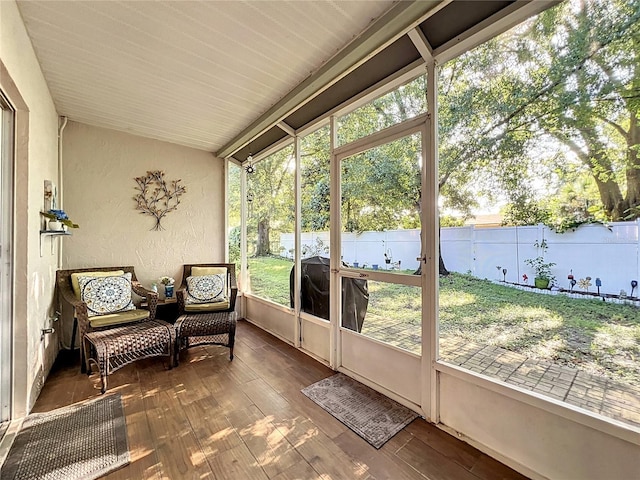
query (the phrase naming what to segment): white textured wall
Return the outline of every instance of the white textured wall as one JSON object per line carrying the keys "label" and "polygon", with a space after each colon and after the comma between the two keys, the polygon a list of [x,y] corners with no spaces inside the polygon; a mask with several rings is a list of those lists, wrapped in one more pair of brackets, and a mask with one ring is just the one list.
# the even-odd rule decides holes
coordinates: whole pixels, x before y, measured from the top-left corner
{"label": "white textured wall", "polygon": [[[148,285],[163,275],[171,275],[179,282],[183,263],[224,261],[224,162],[208,152],[69,121],[63,134],[64,208],[72,220],[81,226],[64,240],[63,264],[65,268],[100,266],[134,265],[138,279]],[[145,175],[149,170],[163,170],[167,181],[181,179],[186,191],[177,210],[169,213],[161,222],[165,230],[153,231],[154,221],[152,217],[140,214],[133,199],[136,193],[134,177]]]}
{"label": "white textured wall", "polygon": [[640,457],[639,434],[630,432],[617,436],[597,429],[489,390],[447,374],[440,374],[440,396],[439,401],[441,422],[488,449],[501,455],[503,460],[508,462],[536,478],[571,480],[624,480],[639,479]]}
{"label": "white textured wall", "polygon": [[14,84],[28,110],[28,139],[24,132],[20,132],[17,141],[16,189],[15,193],[16,233],[15,255],[16,259],[14,342],[14,418],[20,417],[29,411],[38,394],[45,376],[48,372],[57,353],[57,341],[55,337],[47,337],[41,342],[40,329],[49,325],[49,311],[53,297],[57,255],[48,254],[40,257],[40,231],[41,219],[39,212],[43,207],[43,185],[45,179],[57,180],[57,114],[47,86],[18,10],[14,1],[0,1],[0,57],[10,77],[1,79],[3,88],[10,83]]}

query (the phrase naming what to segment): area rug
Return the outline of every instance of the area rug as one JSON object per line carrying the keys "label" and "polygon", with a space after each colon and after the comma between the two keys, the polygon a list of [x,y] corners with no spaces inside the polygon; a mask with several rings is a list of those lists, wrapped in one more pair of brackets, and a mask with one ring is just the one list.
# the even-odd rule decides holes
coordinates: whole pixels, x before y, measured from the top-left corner
{"label": "area rug", "polygon": [[85,403],[62,408],[48,412],[31,414],[25,420],[0,471],[0,479],[5,480],[94,480],[128,464],[129,456],[125,418],[120,395],[111,395]]}
{"label": "area rug", "polygon": [[339,373],[303,388],[301,392],[351,429],[374,447],[379,448],[403,428],[419,416],[415,412],[345,375]]}

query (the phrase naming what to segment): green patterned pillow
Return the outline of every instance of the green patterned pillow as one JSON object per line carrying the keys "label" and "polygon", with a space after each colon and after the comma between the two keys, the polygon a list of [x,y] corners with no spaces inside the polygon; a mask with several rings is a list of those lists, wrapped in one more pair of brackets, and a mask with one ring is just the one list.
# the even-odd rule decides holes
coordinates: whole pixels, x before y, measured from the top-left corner
{"label": "green patterned pillow", "polygon": [[191,276],[187,278],[187,286],[185,304],[195,304],[221,302],[226,300],[226,291],[225,287],[226,281],[226,274],[212,274],[214,275]]}
{"label": "green patterned pillow", "polygon": [[131,296],[131,273],[126,273],[121,275],[101,277],[85,276],[79,276],[78,279],[81,300],[87,304],[88,312],[88,316],[95,316],[116,313],[135,309]]}

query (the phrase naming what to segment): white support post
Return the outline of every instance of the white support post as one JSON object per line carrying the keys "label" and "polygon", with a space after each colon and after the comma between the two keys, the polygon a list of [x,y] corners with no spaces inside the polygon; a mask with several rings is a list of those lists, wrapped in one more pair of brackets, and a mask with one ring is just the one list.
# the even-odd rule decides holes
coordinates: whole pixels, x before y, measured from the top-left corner
{"label": "white support post", "polygon": [[224,223],[224,239],[225,243],[224,248],[224,262],[227,263],[229,262],[229,199],[229,166],[230,160],[226,159],[224,162],[224,196],[225,200]]}
{"label": "white support post", "polygon": [[330,151],[331,155],[330,166],[330,267],[331,271],[330,282],[330,323],[330,367],[336,370],[341,364],[341,360],[339,340],[339,332],[341,321],[341,278],[339,274],[341,252],[340,237],[341,221],[340,212],[341,206],[340,173],[341,169],[335,152],[337,141],[337,121],[335,116],[330,117]]}
{"label": "white support post", "polygon": [[[637,274],[635,279],[639,281],[640,283],[640,218],[636,219],[636,231],[638,247],[637,252]],[[638,297],[640,297],[640,287],[638,287],[639,291],[634,294]]]}
{"label": "white support post", "polygon": [[420,28],[416,28],[408,32],[408,36],[424,60],[428,64],[433,61],[433,50],[431,46]]}
{"label": "white support post", "polygon": [[[244,168],[241,168],[241,184],[240,193],[241,197],[240,201],[241,207],[241,258],[240,281],[240,292],[244,293],[248,291],[248,280],[249,282],[247,266],[247,174]],[[242,294],[242,316],[246,315],[246,296]]]}
{"label": "white support post", "polygon": [[439,394],[438,374],[434,367],[438,357],[439,331],[438,327],[439,257],[438,167],[437,74],[435,61],[431,59],[427,64],[427,105],[429,113],[423,140],[422,199],[422,254],[427,260],[422,265],[423,314],[422,319],[422,408],[427,419],[435,423],[439,422],[439,408],[438,404]]}
{"label": "white support post", "polygon": [[294,129],[284,121],[280,121],[277,125],[279,128],[289,135],[289,136],[294,137],[296,136],[296,133]]}
{"label": "white support post", "polygon": [[295,201],[294,205],[295,211],[295,224],[294,229],[295,233],[294,246],[294,270],[295,274],[294,283],[294,310],[296,322],[294,328],[294,343],[296,347],[300,348],[302,344],[302,321],[300,313],[301,311],[301,298],[300,294],[301,286],[301,189],[301,140],[297,135],[294,140],[295,170],[294,188],[295,194]]}

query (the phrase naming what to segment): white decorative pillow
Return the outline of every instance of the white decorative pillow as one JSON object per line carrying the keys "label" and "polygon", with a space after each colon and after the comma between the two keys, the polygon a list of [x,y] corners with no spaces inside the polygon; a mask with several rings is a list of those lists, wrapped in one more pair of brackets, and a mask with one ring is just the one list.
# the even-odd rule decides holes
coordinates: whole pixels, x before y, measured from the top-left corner
{"label": "white decorative pillow", "polygon": [[135,309],[131,296],[132,287],[131,284],[131,273],[125,273],[121,275],[101,277],[85,276],[79,276],[78,279],[81,300],[87,304],[88,312],[88,316],[95,316],[116,313]]}
{"label": "white decorative pillow", "polygon": [[214,303],[226,300],[226,274],[217,274],[197,276],[191,276],[186,279],[187,286],[185,302],[187,304]]}

